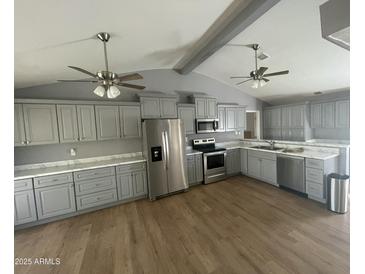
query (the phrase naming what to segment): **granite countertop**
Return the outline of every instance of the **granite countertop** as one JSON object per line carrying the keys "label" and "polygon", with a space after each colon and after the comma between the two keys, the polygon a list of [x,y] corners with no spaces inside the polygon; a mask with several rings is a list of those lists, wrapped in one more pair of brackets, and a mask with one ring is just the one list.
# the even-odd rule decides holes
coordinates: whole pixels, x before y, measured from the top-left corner
{"label": "granite countertop", "polygon": [[72,172],[90,169],[98,168],[121,165],[136,163],[140,162],[144,162],[147,160],[139,153],[135,153],[131,155],[122,155],[101,157],[85,159],[76,160],[72,161],[62,161],[57,164],[48,163],[23,166],[16,166],[14,173],[14,180],[34,178],[38,176],[42,176],[59,174],[67,172]]}

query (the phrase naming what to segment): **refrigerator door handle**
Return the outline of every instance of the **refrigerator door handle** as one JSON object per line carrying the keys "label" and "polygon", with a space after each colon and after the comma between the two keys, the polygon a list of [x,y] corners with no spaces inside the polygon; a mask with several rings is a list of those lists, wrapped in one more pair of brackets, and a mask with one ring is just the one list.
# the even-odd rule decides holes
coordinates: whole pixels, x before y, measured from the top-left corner
{"label": "refrigerator door handle", "polygon": [[165,140],[164,141],[165,145],[166,157],[166,169],[168,169],[169,157],[170,159],[169,154],[169,143],[168,138],[167,131],[164,131],[164,136]]}
{"label": "refrigerator door handle", "polygon": [[166,144],[165,131],[162,131],[162,139],[163,149],[164,165],[166,171],[167,168],[167,148]]}

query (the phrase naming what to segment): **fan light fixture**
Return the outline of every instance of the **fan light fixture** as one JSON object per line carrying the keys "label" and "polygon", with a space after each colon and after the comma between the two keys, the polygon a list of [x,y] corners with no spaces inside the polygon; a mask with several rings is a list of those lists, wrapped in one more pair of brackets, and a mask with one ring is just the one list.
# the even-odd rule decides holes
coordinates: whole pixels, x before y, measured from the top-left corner
{"label": "fan light fixture", "polygon": [[265,86],[267,83],[263,80],[254,80],[252,85],[250,86],[253,88],[257,88]]}
{"label": "fan light fixture", "polygon": [[111,99],[118,97],[120,95],[120,91],[117,87],[113,86],[109,86],[108,90],[107,91],[107,96],[110,100]]}
{"label": "fan light fixture", "polygon": [[105,87],[101,85],[99,86],[98,86],[94,89],[93,93],[100,97],[103,97],[105,93]]}

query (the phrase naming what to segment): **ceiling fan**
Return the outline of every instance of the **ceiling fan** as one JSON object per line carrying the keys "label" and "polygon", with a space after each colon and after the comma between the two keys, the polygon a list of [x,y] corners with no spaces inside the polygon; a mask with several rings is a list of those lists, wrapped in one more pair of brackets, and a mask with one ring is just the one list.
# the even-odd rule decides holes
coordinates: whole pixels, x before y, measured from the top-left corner
{"label": "ceiling fan", "polygon": [[121,86],[130,88],[134,89],[143,90],[145,86],[124,83],[124,81],[143,79],[143,78],[140,74],[136,73],[120,76],[113,72],[109,71],[107,53],[107,49],[106,44],[110,38],[110,34],[105,32],[97,33],[97,38],[103,42],[104,48],[104,54],[105,64],[106,70],[101,70],[95,73],[95,74],[84,69],[78,67],[72,66],[68,66],[68,67],[86,74],[96,79],[76,80],[57,80],[63,82],[85,82],[100,83],[93,92],[98,96],[102,97],[106,94],[108,98],[112,99],[118,97],[120,94],[120,90],[115,86]]}
{"label": "ceiling fan", "polygon": [[250,72],[250,76],[233,76],[229,78],[233,79],[242,78],[247,78],[247,80],[245,80],[236,84],[236,86],[249,81],[253,81],[252,88],[255,88],[262,87],[267,84],[268,81],[271,81],[265,77],[268,77],[282,75],[288,74],[289,70],[282,71],[265,74],[264,74],[268,68],[269,67],[262,67],[258,68],[257,65],[257,58],[258,60],[257,53],[258,48],[259,50],[259,45],[257,44],[251,44],[253,45],[249,45],[255,52],[255,70]]}

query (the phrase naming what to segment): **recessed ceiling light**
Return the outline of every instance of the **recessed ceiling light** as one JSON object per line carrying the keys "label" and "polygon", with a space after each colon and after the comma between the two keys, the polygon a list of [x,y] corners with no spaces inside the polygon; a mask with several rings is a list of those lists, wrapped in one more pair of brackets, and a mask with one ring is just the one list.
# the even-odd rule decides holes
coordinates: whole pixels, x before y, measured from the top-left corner
{"label": "recessed ceiling light", "polygon": [[319,95],[324,94],[320,91],[315,92],[312,94],[316,95]]}

